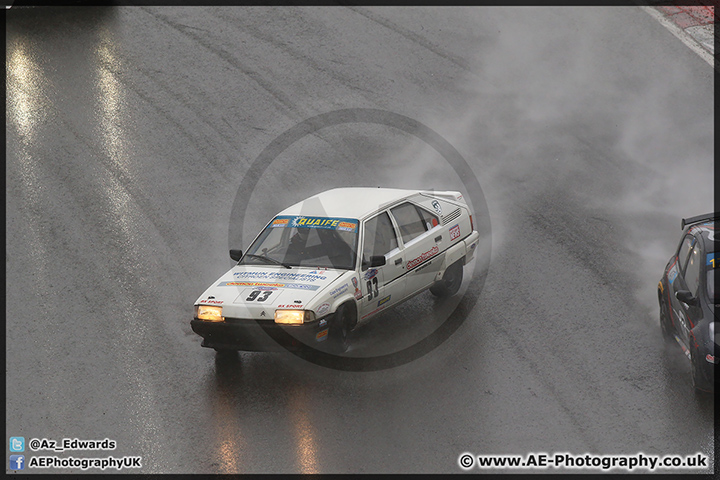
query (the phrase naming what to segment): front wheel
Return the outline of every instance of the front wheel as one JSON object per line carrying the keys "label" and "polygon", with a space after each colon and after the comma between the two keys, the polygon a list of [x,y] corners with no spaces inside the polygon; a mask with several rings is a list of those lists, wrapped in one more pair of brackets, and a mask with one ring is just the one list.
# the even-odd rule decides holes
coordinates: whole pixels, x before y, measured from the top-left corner
{"label": "front wheel", "polygon": [[353,308],[347,304],[343,304],[337,309],[330,322],[329,333],[329,338],[334,353],[343,353],[349,348],[350,342],[350,332],[354,324],[354,318],[355,312]]}
{"label": "front wheel", "polygon": [[463,278],[463,263],[461,259],[447,268],[441,280],[437,282],[430,287],[430,292],[437,297],[448,297],[454,295],[460,288]]}
{"label": "front wheel", "polygon": [[223,362],[232,362],[237,361],[239,357],[239,353],[237,349],[217,348],[213,348],[216,352],[216,361]]}
{"label": "front wheel", "polygon": [[702,373],[700,370],[702,368],[700,364],[701,358],[696,348],[691,348],[691,373],[692,383],[696,393],[700,393],[703,394],[712,390],[712,387],[706,382]]}
{"label": "front wheel", "polygon": [[666,308],[661,295],[659,295],[660,311],[660,323],[663,339],[668,342],[671,342],[674,338],[672,327],[670,323],[670,319],[667,313]]}

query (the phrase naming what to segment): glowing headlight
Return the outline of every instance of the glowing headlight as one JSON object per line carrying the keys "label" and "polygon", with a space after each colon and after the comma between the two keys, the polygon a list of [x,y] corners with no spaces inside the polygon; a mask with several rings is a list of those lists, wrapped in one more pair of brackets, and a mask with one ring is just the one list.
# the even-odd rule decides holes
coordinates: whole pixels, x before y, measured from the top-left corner
{"label": "glowing headlight", "polygon": [[312,311],[300,310],[276,310],[274,318],[275,323],[281,324],[298,325],[315,320],[315,316]]}
{"label": "glowing headlight", "polygon": [[196,311],[196,317],[200,320],[208,321],[213,322],[220,322],[224,320],[222,316],[222,307],[216,306],[199,305],[195,307]]}

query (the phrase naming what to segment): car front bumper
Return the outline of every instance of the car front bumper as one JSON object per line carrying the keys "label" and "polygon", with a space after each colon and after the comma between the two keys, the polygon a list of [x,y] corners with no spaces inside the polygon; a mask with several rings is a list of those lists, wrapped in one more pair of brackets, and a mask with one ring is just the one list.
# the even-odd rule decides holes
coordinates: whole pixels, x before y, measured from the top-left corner
{"label": "car front bumper", "polygon": [[237,319],[227,318],[222,322],[211,322],[195,319],[191,320],[192,330],[203,338],[201,346],[209,348],[246,351],[272,351],[297,350],[308,347],[315,348],[320,348],[326,344],[329,336],[328,324],[326,319],[321,319],[301,325],[280,325],[271,320]]}

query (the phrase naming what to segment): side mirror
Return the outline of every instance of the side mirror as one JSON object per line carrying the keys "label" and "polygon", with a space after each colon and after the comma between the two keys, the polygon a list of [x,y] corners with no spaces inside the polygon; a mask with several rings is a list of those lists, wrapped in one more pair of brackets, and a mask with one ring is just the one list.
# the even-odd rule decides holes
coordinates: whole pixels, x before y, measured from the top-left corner
{"label": "side mirror", "polygon": [[383,266],[386,264],[386,259],[384,255],[379,255],[381,256],[371,256],[370,259],[370,267],[374,267]]}
{"label": "side mirror", "polygon": [[697,298],[693,296],[691,292],[687,290],[678,290],[675,295],[677,299],[681,302],[691,306],[698,306],[699,303]]}
{"label": "side mirror", "polygon": [[242,256],[242,250],[236,249],[232,249],[228,251],[232,260],[239,261]]}

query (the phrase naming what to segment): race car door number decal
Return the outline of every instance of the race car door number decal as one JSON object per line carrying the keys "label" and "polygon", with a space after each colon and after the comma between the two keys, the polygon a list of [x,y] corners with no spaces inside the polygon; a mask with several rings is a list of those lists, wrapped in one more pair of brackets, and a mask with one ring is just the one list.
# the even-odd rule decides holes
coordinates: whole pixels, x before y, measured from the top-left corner
{"label": "race car door number decal", "polygon": [[269,298],[276,291],[270,290],[253,290],[245,300],[248,301],[253,301],[264,302],[268,300]]}
{"label": "race car door number decal", "polygon": [[[372,280],[367,281],[368,297],[368,301],[375,297],[379,296],[378,281],[377,277],[373,277]],[[373,289],[374,286],[374,291]]]}

